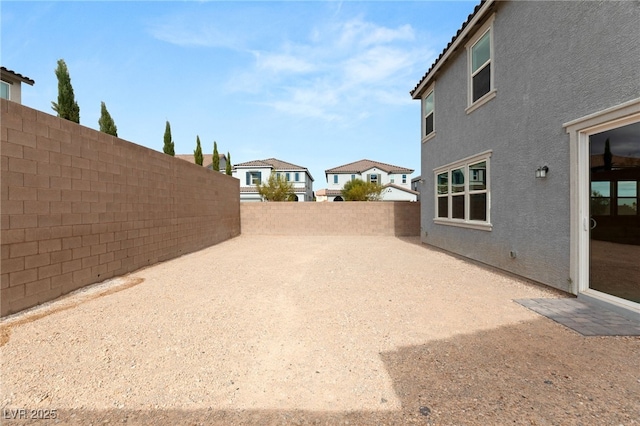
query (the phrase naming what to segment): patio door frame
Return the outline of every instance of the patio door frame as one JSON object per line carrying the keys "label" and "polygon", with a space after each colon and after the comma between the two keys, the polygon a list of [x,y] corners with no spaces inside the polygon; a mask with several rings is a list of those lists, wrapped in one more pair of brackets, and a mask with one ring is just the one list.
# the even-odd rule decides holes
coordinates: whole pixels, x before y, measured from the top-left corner
{"label": "patio door frame", "polygon": [[584,296],[630,312],[635,315],[640,315],[640,304],[620,298],[589,288],[590,212],[590,169],[589,136],[633,123],[640,122],[640,97],[619,105],[574,120],[563,125],[569,135],[570,151],[570,180],[571,226],[570,234],[571,246],[570,261],[571,285],[572,293],[579,296]]}

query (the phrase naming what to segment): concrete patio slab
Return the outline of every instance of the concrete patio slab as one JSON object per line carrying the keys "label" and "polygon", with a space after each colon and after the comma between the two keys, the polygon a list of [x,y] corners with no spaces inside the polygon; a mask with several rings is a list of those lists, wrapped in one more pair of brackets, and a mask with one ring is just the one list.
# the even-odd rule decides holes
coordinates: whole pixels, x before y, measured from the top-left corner
{"label": "concrete patio slab", "polygon": [[640,322],[625,317],[615,312],[585,301],[574,298],[555,298],[553,299],[523,299],[514,301],[520,304],[585,336],[640,336]]}

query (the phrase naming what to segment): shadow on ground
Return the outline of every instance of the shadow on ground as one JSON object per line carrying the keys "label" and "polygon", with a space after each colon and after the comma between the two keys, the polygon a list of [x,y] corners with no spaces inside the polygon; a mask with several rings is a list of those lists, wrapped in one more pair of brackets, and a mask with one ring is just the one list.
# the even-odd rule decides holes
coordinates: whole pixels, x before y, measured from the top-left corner
{"label": "shadow on ground", "polygon": [[[637,424],[640,417],[640,337],[583,337],[547,319],[536,320],[415,346],[404,347],[380,355],[393,382],[394,389],[403,406],[399,411],[384,411],[384,400],[379,411],[319,412],[312,411],[247,409],[243,410],[221,410],[214,407],[198,410],[137,410],[119,409],[105,410],[59,409],[57,415],[59,424],[79,425],[102,424],[168,425],[257,424],[352,424],[360,425],[383,424],[454,424],[459,425],[520,424],[553,425]],[[3,424],[52,424],[41,420],[9,420],[5,410]]]}

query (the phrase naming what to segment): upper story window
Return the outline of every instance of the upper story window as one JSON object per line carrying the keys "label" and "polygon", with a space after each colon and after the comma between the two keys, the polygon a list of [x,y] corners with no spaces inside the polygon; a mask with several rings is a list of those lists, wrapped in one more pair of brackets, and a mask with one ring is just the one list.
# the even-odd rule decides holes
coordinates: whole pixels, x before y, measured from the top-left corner
{"label": "upper story window", "polygon": [[288,183],[290,180],[290,173],[288,172],[285,173],[285,178]]}
{"label": "upper story window", "polygon": [[351,178],[352,181],[356,179],[356,177],[354,173],[353,175],[352,173]]}
{"label": "upper story window", "polygon": [[336,184],[338,183],[338,176],[337,174],[333,176],[333,183]]}
{"label": "upper story window", "polygon": [[10,85],[7,83],[1,80],[0,85],[0,98],[6,99],[10,99]]}
{"label": "upper story window", "polygon": [[491,230],[490,217],[490,197],[489,164],[491,152],[487,152],[435,169],[435,221],[440,224],[455,225],[487,230]]}
{"label": "upper story window", "polygon": [[257,171],[250,171],[252,172],[247,172],[246,177],[246,184],[249,185],[257,185],[261,183],[261,172]]}
{"label": "upper story window", "polygon": [[402,183],[405,184],[407,183],[407,176],[408,175],[404,174],[402,176]]}
{"label": "upper story window", "polygon": [[379,184],[381,179],[379,174],[369,174],[368,177],[368,182]]}
{"label": "upper story window", "polygon": [[424,99],[423,104],[424,125],[423,132],[423,137],[431,135],[434,131],[434,92],[432,89]]}
{"label": "upper story window", "polygon": [[295,173],[294,177],[296,182],[299,182],[300,180],[300,176],[299,172],[295,172]]}
{"label": "upper story window", "polygon": [[495,97],[494,74],[494,69],[493,24],[494,17],[492,16],[480,29],[467,45],[468,54],[469,78],[468,85],[469,89],[467,114],[471,112],[484,103]]}
{"label": "upper story window", "polygon": [[472,96],[472,102],[476,101],[486,94],[491,90],[491,32],[487,31],[471,48],[471,59],[472,65],[471,74]]}

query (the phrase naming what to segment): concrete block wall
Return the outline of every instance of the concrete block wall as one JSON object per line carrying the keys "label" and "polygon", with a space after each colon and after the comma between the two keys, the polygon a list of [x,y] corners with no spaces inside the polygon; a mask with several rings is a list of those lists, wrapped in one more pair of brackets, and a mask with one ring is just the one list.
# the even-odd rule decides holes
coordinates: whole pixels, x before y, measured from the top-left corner
{"label": "concrete block wall", "polygon": [[207,247],[240,234],[239,180],[230,177],[24,106],[3,99],[0,104],[1,216],[0,315],[4,316],[55,298],[83,286],[127,273],[148,265]]}
{"label": "concrete block wall", "polygon": [[241,220],[242,234],[253,235],[330,235],[391,236],[420,236],[420,203],[414,202],[363,202],[307,203],[264,202],[262,203],[241,203]]}

